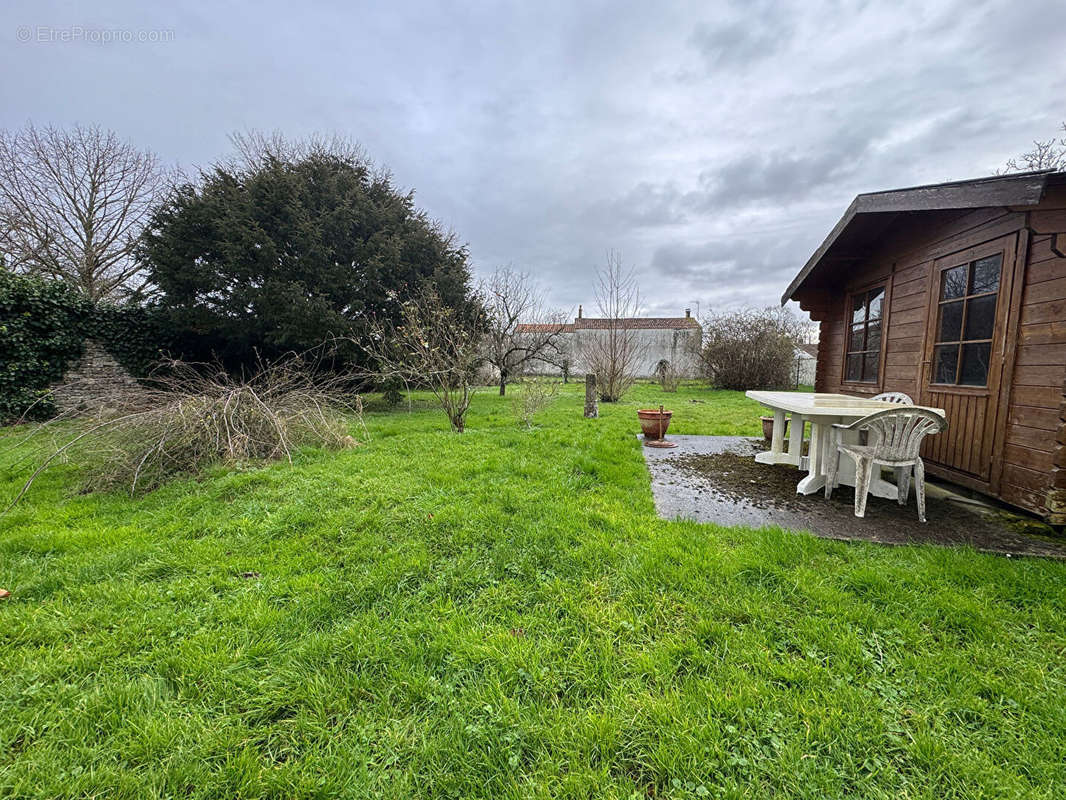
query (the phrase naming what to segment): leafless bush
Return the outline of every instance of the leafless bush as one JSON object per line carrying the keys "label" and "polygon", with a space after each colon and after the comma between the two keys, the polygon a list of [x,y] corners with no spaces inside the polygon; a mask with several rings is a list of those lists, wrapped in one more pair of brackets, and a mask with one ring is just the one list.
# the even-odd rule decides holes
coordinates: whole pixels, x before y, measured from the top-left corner
{"label": "leafless bush", "polygon": [[761,311],[749,309],[740,311],[707,316],[703,326],[704,336],[701,359],[707,377],[716,387],[726,389],[769,389],[786,388],[791,385],[791,371],[796,346],[801,339],[801,323],[787,311],[771,309]]}
{"label": "leafless bush", "polygon": [[473,393],[478,369],[484,360],[482,353],[483,321],[476,307],[466,311],[446,306],[435,292],[426,290],[403,304],[400,323],[396,325],[379,322],[370,324],[367,339],[361,343],[376,368],[370,377],[382,382],[400,382],[409,388],[425,387],[433,393],[455,432],[462,433],[465,428],[465,418]]}
{"label": "leafless bush", "polygon": [[663,358],[657,365],[655,372],[657,378],[663,391],[671,393],[677,392],[681,381],[684,376],[683,371],[676,361],[671,361]]}
{"label": "leafless bush", "polygon": [[580,357],[584,370],[597,374],[597,386],[602,402],[615,402],[621,399],[637,380],[637,373],[646,349],[636,330],[630,328],[627,322],[638,315],[640,308],[640,295],[634,274],[625,270],[619,252],[610,251],[603,269],[597,273],[596,302],[603,319],[586,321],[587,328],[583,333]]}
{"label": "leafless bush", "polygon": [[536,416],[552,404],[559,392],[560,382],[547,379],[530,378],[522,382],[520,392],[512,399],[512,406],[516,417],[524,426],[528,430],[533,429]]}
{"label": "leafless bush", "polygon": [[361,422],[361,398],[346,391],[345,380],[335,375],[316,372],[295,355],[264,365],[249,379],[233,379],[219,369],[172,360],[162,365],[145,391],[129,395],[128,401],[90,417],[62,416],[37,429],[36,434],[51,430],[53,437],[48,456],[38,465],[13,502],[18,502],[44,470],[63,459],[83,467],[85,491],[125,488],[132,494],[153,489],[174,476],[197,474],[214,465],[233,465],[248,461],[285,459],[291,463],[294,451],[304,445],[340,449],[358,444],[348,431],[353,421]]}

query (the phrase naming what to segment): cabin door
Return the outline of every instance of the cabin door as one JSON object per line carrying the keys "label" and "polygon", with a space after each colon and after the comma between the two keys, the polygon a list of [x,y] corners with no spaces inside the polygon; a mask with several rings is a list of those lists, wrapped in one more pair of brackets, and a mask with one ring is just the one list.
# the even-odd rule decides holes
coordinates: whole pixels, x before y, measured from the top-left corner
{"label": "cabin door", "polygon": [[923,445],[922,458],[972,487],[990,491],[993,472],[994,444],[1000,412],[1000,396],[1012,274],[1017,236],[1013,234],[933,261],[919,404],[945,409],[949,427],[945,433],[927,438]]}

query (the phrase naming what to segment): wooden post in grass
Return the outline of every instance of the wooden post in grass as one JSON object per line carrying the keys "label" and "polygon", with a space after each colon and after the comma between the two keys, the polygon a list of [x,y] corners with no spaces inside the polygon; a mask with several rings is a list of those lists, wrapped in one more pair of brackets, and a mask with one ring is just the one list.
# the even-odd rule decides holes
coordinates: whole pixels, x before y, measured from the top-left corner
{"label": "wooden post in grass", "polygon": [[598,418],[598,404],[596,392],[596,375],[592,372],[585,375],[585,395],[584,416],[587,418]]}

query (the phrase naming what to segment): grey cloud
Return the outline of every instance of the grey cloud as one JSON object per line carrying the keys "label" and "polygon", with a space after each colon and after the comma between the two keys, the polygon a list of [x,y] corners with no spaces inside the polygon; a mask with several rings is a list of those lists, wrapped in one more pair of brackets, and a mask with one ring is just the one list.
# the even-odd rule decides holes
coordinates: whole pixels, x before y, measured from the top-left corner
{"label": "grey cloud", "polygon": [[700,210],[709,210],[723,203],[738,205],[757,201],[768,200],[784,203],[806,196],[825,184],[853,174],[858,168],[859,162],[850,154],[838,151],[807,155],[798,155],[791,153],[750,153],[721,167],[701,172],[699,176],[699,188],[685,195],[685,202]]}
{"label": "grey cloud", "polygon": [[[183,166],[204,165],[228,154],[227,133],[253,127],[290,135],[336,131],[359,140],[430,213],[468,242],[473,265],[480,275],[505,262],[536,274],[560,308],[591,304],[593,274],[608,247],[621,249],[640,277],[650,309],[674,310],[692,301],[771,305],[857,192],[980,175],[1060,127],[1066,83],[1060,40],[1066,17],[1062,0],[1034,0],[1024,13],[1007,0],[931,0],[846,4],[831,0],[730,3],[683,0],[604,6],[555,0],[506,6],[408,0],[387,4],[315,4],[298,8],[281,0],[262,0],[253,10],[217,5],[207,15],[191,0],[160,4],[115,0],[89,11],[62,0],[12,0],[0,6],[0,70],[18,79],[0,82],[0,124],[97,122]],[[19,44],[13,38],[19,25],[63,25],[174,31],[173,41],[160,45]]]}
{"label": "grey cloud", "polygon": [[780,7],[775,9],[764,5],[762,9],[739,7],[737,18],[727,21],[717,21],[701,23],[696,26],[689,38],[689,44],[698,52],[709,69],[742,67],[753,62],[770,58],[787,44],[792,34],[792,21],[789,11]]}
{"label": "grey cloud", "polygon": [[722,280],[741,282],[755,276],[780,275],[796,271],[802,238],[787,234],[774,237],[752,236],[739,229],[736,235],[700,242],[675,242],[665,244],[655,249],[651,259],[651,266],[666,275],[695,281]]}
{"label": "grey cloud", "polygon": [[675,225],[687,221],[684,209],[684,195],[673,181],[658,185],[643,180],[623,196],[609,206],[610,213],[615,214],[620,221],[635,226],[652,226]]}
{"label": "grey cloud", "polygon": [[739,209],[754,203],[769,202],[778,205],[786,205],[825,190],[826,186],[854,176],[861,169],[863,152],[870,146],[868,141],[852,152],[843,143],[833,151],[800,155],[790,152],[750,152],[720,166],[701,171],[696,178],[694,188],[683,192],[673,180],[662,184],[640,182],[614,203],[613,207],[622,219],[636,226],[658,226],[673,225],[726,208]]}

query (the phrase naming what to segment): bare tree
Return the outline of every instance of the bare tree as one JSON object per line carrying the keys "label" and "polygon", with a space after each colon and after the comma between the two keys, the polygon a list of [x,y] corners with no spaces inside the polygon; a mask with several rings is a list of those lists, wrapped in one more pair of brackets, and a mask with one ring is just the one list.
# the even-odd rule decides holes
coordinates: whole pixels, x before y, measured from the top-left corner
{"label": "bare tree", "polygon": [[472,396],[476,374],[484,359],[482,352],[483,320],[478,310],[467,312],[445,305],[433,290],[425,290],[401,305],[400,324],[370,322],[367,339],[361,343],[371,360],[376,364],[372,377],[383,382],[401,382],[409,388],[426,388],[431,391],[446,414],[454,431],[461,434],[465,428],[465,418]]}
{"label": "bare tree", "polygon": [[523,373],[525,367],[534,359],[554,364],[561,359],[561,338],[566,322],[563,314],[546,310],[540,293],[528,274],[501,267],[481,286],[486,308],[486,360],[495,367],[499,374],[499,394],[504,397],[508,380]]}
{"label": "bare tree", "polygon": [[69,130],[29,125],[20,131],[0,131],[0,247],[8,267],[19,272],[40,275],[68,283],[93,300],[118,300],[144,294],[148,283],[134,256],[135,246],[152,208],[169,186],[172,175],[161,166],[156,156],[119,139],[115,133],[95,126],[77,126]]}
{"label": "bare tree", "polygon": [[[1039,140],[1033,141],[1033,149],[1007,161],[1003,173],[1044,170],[1066,170],[1066,136],[1058,138],[1053,137],[1044,141]],[[1066,135],[1066,121],[1062,125],[1062,131]]]}
{"label": "bare tree", "polygon": [[638,333],[628,322],[639,314],[641,299],[634,273],[624,267],[621,255],[618,251],[608,251],[605,266],[597,272],[596,299],[602,319],[586,321],[587,329],[582,330],[581,357],[585,370],[596,374],[600,399],[605,402],[617,402],[635,382],[646,348]]}

